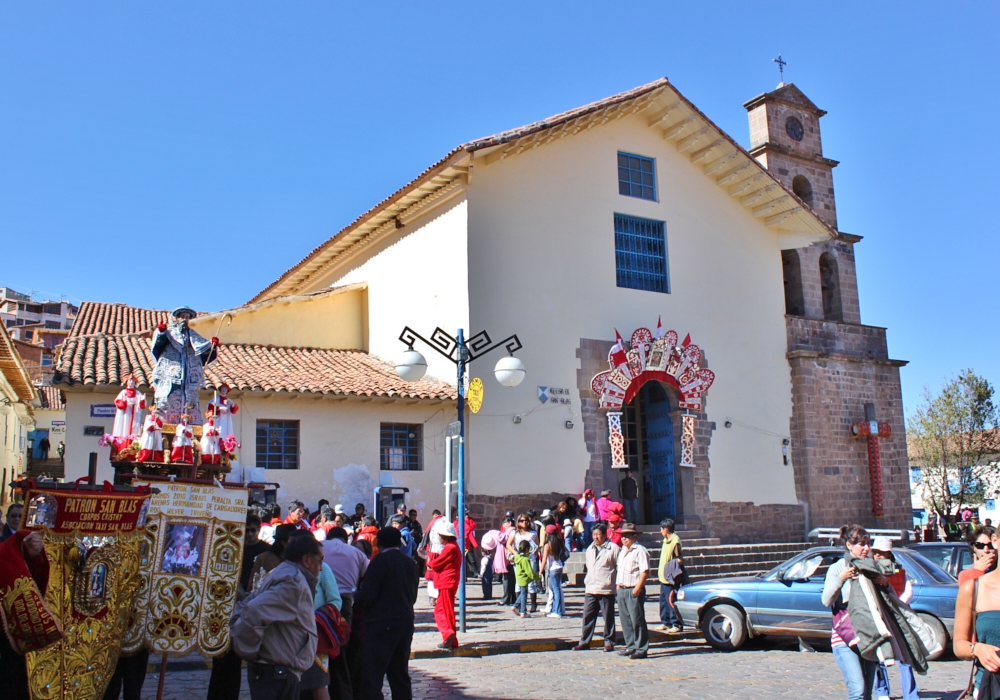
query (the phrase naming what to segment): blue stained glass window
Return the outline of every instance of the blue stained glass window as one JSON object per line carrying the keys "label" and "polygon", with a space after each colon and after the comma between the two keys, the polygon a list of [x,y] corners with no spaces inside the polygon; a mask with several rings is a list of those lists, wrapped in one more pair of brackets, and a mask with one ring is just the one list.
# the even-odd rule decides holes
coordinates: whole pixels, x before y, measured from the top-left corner
{"label": "blue stained glass window", "polygon": [[656,197],[654,161],[650,158],[619,152],[618,161],[619,194],[634,197],[655,201]]}
{"label": "blue stained glass window", "polygon": [[664,222],[615,213],[615,245],[617,280],[617,286],[627,288],[665,293],[670,293],[667,262],[667,253]]}

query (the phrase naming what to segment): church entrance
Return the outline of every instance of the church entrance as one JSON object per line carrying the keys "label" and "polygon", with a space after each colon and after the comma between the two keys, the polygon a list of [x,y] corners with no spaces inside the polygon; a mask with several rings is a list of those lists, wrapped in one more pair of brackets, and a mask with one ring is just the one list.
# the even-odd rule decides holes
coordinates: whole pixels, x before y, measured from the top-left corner
{"label": "church entrance", "polygon": [[623,428],[627,464],[631,468],[640,488],[639,501],[640,521],[645,524],[656,524],[665,518],[678,519],[677,494],[675,472],[675,434],[672,416],[672,403],[667,391],[661,383],[652,381],[645,384],[631,401],[623,407]]}

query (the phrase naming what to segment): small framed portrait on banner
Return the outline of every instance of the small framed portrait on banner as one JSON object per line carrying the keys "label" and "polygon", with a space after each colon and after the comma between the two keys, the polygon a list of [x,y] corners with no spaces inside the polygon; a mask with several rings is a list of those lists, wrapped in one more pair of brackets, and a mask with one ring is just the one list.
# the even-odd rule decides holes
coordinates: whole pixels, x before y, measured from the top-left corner
{"label": "small framed portrait on banner", "polygon": [[164,552],[160,568],[161,573],[170,573],[194,576],[200,575],[205,546],[206,526],[193,524],[168,523],[166,528]]}

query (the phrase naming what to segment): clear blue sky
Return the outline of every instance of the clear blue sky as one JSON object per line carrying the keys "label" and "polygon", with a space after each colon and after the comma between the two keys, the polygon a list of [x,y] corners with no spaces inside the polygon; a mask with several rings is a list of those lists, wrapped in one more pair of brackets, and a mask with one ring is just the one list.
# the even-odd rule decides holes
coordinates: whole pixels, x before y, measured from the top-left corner
{"label": "clear blue sky", "polygon": [[826,156],[842,161],[834,176],[841,229],[865,238],[857,250],[863,321],[889,327],[890,355],[911,361],[902,373],[908,414],[925,384],[937,388],[945,377],[970,366],[1000,384],[999,326],[994,321],[997,273],[996,174],[986,157],[999,130],[1000,5],[993,3],[785,3],[502,3],[353,3],[297,2],[43,3],[0,3],[0,284],[87,299],[168,308],[183,302],[208,311],[242,304],[321,242],[459,143],[544,117],[665,76],[743,145],[749,140],[743,101],[778,84],[777,52],[789,62],[785,75],[830,114],[822,122]]}

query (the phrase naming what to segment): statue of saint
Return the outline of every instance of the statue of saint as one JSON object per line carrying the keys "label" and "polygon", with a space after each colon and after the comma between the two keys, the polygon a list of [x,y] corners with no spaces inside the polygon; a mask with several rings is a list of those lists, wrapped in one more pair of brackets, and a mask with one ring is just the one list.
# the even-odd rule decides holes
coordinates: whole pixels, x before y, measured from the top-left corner
{"label": "statue of saint", "polygon": [[196,317],[198,313],[186,306],[172,311],[170,324],[159,323],[153,337],[152,354],[155,360],[151,383],[153,387],[157,414],[164,423],[176,424],[181,422],[182,415],[188,414],[192,417],[191,424],[202,424],[199,393],[203,383],[204,365],[213,360],[217,356],[218,338],[207,340],[189,328],[188,321]]}

